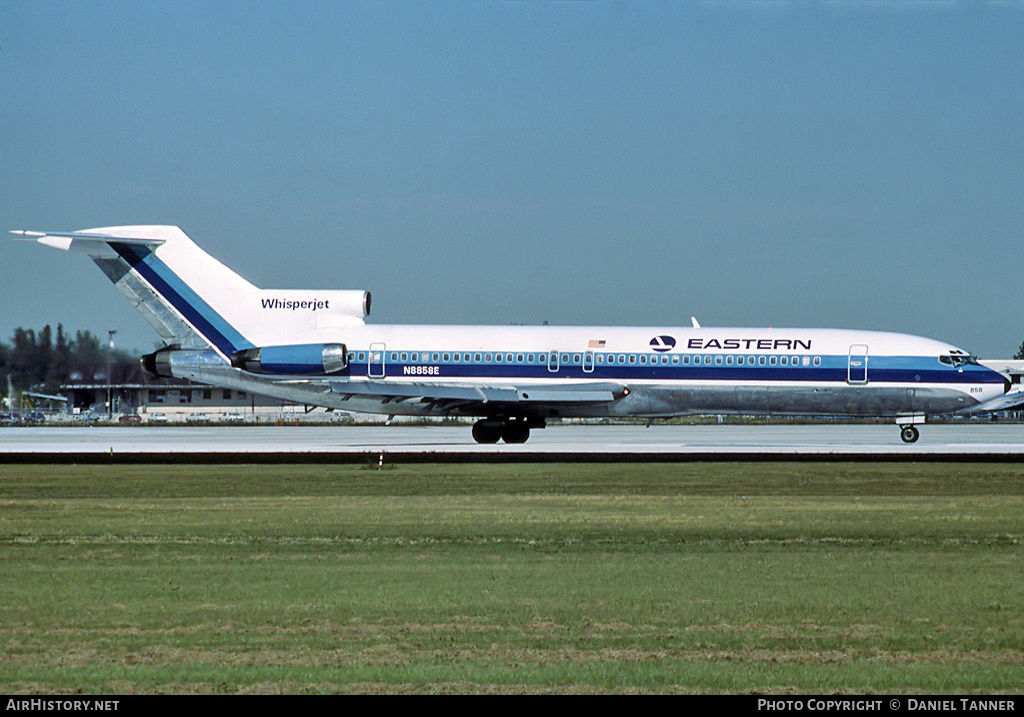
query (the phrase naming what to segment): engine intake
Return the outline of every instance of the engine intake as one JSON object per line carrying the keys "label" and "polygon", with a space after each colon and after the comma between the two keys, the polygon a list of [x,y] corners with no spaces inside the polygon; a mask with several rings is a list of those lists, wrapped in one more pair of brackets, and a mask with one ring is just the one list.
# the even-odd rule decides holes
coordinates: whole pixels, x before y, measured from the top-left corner
{"label": "engine intake", "polygon": [[161,377],[172,377],[170,362],[171,355],[176,349],[165,348],[142,356],[140,360],[141,367],[148,373],[154,376]]}

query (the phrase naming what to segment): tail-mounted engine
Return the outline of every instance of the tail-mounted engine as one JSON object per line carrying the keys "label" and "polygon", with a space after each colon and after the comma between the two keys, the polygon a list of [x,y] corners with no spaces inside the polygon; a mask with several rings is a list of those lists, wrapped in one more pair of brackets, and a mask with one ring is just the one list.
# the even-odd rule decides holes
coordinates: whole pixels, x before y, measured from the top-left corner
{"label": "tail-mounted engine", "polygon": [[345,344],[303,344],[252,348],[235,352],[230,359],[233,367],[250,372],[264,374],[307,375],[335,374],[347,368],[347,353]]}

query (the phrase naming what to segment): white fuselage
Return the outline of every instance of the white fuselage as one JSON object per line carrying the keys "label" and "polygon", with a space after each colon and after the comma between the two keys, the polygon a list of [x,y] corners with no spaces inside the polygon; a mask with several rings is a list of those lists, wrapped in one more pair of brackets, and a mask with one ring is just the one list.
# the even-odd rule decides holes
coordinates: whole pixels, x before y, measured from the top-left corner
{"label": "white fuselage", "polygon": [[[1003,376],[969,361],[956,366],[950,358],[968,354],[943,342],[903,334],[825,329],[611,327],[358,325],[331,333],[331,339],[346,346],[348,368],[336,375],[297,374],[284,381],[228,368],[212,357],[205,367],[206,381],[214,370],[220,383],[231,373],[234,385],[264,392],[277,385],[280,397],[296,400],[296,390],[306,394],[305,402],[352,410],[417,415],[445,414],[488,415],[486,404],[469,408],[456,405],[374,398],[358,393],[346,394],[345,385],[456,384],[487,386],[551,386],[622,385],[629,392],[612,403],[576,403],[531,407],[547,416],[665,416],[689,413],[765,413],[882,416],[947,413],[963,410],[1005,392]],[[181,365],[174,374],[205,380]],[[494,407],[495,413],[515,413],[506,406]]]}

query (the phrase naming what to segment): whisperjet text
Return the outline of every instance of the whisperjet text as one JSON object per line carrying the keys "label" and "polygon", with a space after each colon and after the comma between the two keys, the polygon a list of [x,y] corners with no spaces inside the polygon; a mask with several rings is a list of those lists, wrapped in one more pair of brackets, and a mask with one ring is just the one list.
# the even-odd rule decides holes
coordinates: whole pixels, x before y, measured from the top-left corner
{"label": "whisperjet text", "polygon": [[769,351],[785,349],[790,350],[811,350],[812,341],[796,339],[758,339],[754,338],[738,339],[714,339],[690,338],[687,343],[687,348],[697,350],[707,349],[730,350],[762,350]]}
{"label": "whisperjet text", "polygon": [[310,310],[315,311],[320,309],[329,310],[329,300],[318,300],[318,299],[298,301],[293,300],[271,299],[261,299],[262,309],[299,310]]}

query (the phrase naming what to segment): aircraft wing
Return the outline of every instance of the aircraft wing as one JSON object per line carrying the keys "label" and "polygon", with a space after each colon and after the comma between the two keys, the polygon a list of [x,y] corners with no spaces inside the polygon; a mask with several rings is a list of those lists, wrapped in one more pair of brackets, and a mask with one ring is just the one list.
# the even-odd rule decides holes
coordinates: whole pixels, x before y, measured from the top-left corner
{"label": "aircraft wing", "polygon": [[1013,409],[1024,405],[1024,390],[1013,391],[975,406],[967,410],[967,413],[1000,411]]}
{"label": "aircraft wing", "polygon": [[328,382],[333,393],[351,396],[379,397],[383,403],[404,401],[417,402],[444,410],[469,405],[499,405],[504,404],[524,410],[530,405],[571,403],[575,404],[612,402],[628,394],[630,390],[620,384],[600,383],[545,385],[510,385],[492,386],[461,383],[376,381],[360,381]]}

